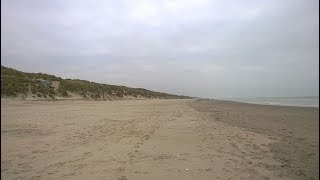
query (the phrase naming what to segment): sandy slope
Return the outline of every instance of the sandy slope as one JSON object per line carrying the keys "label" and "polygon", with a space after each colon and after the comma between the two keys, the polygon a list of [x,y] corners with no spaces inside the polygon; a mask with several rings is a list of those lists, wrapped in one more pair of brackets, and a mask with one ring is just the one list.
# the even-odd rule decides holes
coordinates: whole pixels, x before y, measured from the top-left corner
{"label": "sandy slope", "polygon": [[220,121],[216,121],[211,113],[194,108],[196,107],[205,108],[195,104],[195,100],[155,100],[97,101],[66,101],[48,102],[16,101],[1,99],[1,178],[6,179],[115,179],[124,176],[129,180],[134,179],[288,179],[284,176],[281,177],[265,165],[281,167],[281,163],[270,149],[270,145],[282,139],[258,133]]}

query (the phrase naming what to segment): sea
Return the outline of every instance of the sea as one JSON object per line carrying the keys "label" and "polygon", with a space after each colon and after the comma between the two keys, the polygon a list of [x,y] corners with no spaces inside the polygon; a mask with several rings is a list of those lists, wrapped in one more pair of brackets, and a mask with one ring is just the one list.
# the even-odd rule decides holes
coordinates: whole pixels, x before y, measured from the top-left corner
{"label": "sea", "polygon": [[252,98],[233,98],[223,99],[226,100],[241,102],[255,104],[271,105],[290,106],[309,107],[319,107],[319,96],[306,96],[302,97],[272,97]]}

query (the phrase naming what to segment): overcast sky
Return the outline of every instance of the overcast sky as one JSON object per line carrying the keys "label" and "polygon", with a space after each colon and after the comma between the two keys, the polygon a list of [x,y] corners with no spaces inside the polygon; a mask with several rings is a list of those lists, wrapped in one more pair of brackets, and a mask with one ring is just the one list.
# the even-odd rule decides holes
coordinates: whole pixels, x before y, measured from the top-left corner
{"label": "overcast sky", "polygon": [[90,0],[1,0],[1,64],[9,67],[28,72],[41,72],[51,74],[65,78],[77,78],[102,83],[122,85],[191,96],[214,98],[296,96],[319,95],[319,0],[236,0],[214,0],[210,1],[202,0],[188,0],[174,1],[148,0],[144,1],[134,0],[120,1]]}

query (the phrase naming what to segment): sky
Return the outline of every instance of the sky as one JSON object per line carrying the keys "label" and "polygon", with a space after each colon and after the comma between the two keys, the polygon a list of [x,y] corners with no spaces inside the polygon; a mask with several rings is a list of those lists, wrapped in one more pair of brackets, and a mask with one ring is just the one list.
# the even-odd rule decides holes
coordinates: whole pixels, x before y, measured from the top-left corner
{"label": "sky", "polygon": [[318,96],[319,92],[319,1],[315,0],[232,0],[167,0],[110,0],[2,0],[1,5],[1,65],[27,72],[40,72],[55,75],[64,78],[81,79],[101,83],[139,87],[162,92],[208,98],[231,98],[295,96]]}

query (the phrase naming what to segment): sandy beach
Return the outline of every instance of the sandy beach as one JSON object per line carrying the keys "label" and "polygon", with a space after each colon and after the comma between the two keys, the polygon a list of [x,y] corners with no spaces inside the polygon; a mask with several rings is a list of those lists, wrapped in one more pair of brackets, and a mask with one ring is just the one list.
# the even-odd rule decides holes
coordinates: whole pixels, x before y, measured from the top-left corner
{"label": "sandy beach", "polygon": [[224,101],[200,100],[132,100],[98,101],[29,101],[1,99],[1,179],[125,179],[129,180],[140,179],[267,179],[319,179],[319,108],[282,107],[278,106],[257,105]]}

